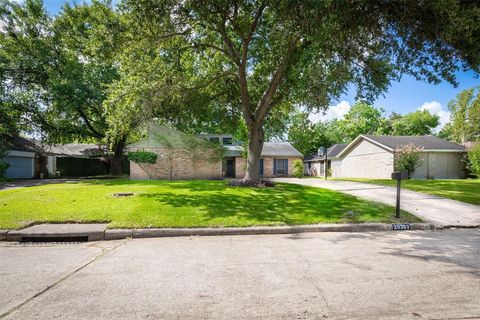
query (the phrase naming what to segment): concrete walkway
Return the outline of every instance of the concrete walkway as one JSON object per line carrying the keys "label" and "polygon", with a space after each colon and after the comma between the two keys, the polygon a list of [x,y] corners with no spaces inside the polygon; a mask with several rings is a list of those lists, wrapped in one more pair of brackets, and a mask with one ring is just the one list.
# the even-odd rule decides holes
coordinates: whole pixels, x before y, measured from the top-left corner
{"label": "concrete walkway", "polygon": [[[401,208],[423,219],[427,222],[442,226],[462,226],[469,227],[480,226],[480,206],[465,203],[436,196],[403,189],[401,190]],[[323,188],[338,191],[359,197],[365,199],[395,206],[396,196],[396,188],[392,187],[362,183],[343,181],[328,181],[317,179],[276,178],[272,181],[298,184],[302,185]]]}

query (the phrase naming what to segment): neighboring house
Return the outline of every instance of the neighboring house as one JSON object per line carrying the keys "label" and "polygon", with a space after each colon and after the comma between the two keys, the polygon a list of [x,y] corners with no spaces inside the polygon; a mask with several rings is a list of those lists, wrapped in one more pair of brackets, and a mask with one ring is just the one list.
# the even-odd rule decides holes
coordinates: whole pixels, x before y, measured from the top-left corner
{"label": "neighboring house", "polygon": [[48,176],[48,164],[53,162],[53,158],[45,154],[44,150],[35,143],[35,141],[20,137],[11,137],[9,140],[10,149],[5,157],[2,158],[2,161],[10,164],[6,171],[6,177],[12,179],[24,179],[39,178],[41,174],[43,176]]}
{"label": "neighboring house", "polygon": [[[332,153],[327,166],[331,169],[332,177],[347,178],[379,178],[387,179],[391,178],[391,174],[394,170],[394,157],[395,151],[405,145],[412,144],[423,149],[421,156],[421,165],[414,171],[413,178],[426,179],[444,179],[465,178],[465,165],[463,161],[463,157],[466,150],[464,146],[433,136],[388,136],[360,135],[348,145],[337,145],[336,150],[341,150],[337,153]],[[317,162],[321,168],[322,164],[320,159],[312,159],[310,166],[314,166]],[[312,171],[312,175],[322,175],[323,170]]]}
{"label": "neighboring house", "polygon": [[[288,142],[265,142],[261,153],[260,168],[259,167],[260,176],[264,177],[293,176],[293,162],[298,159],[302,159],[303,155]],[[236,144],[231,146],[225,146],[227,151],[225,155],[223,170],[223,177],[239,178],[243,178],[245,174],[246,164],[246,159],[244,156],[244,147]]]}
{"label": "neighboring house", "polygon": [[[311,176],[324,176],[325,164],[325,157],[320,156],[318,152],[304,159],[304,174]],[[336,167],[339,165],[340,161],[337,156],[348,144],[335,144],[327,149],[327,156],[329,168]]]}
{"label": "neighboring house", "polygon": [[70,176],[82,176],[100,174],[105,172],[104,166],[98,158],[104,154],[103,150],[98,146],[93,144],[74,144],[52,145],[44,145],[40,142],[36,140],[19,137],[13,137],[9,139],[10,149],[2,161],[9,163],[6,173],[6,177],[12,179],[25,179],[55,177],[58,171],[61,175]]}
{"label": "neighboring house", "polygon": [[[246,163],[244,147],[234,141],[231,135],[202,134],[197,136],[192,136],[167,127],[149,124],[147,138],[143,141],[126,146],[129,152],[142,150],[154,152],[158,155],[156,163],[140,165],[130,161],[130,178],[135,179],[193,179],[220,179],[225,177],[236,178],[241,178],[245,175]],[[292,175],[293,161],[304,157],[288,143],[280,142],[268,142],[264,144],[259,171],[262,177],[287,176]],[[219,156],[212,156],[218,148],[218,144],[223,145],[223,153]],[[203,146],[202,149],[196,146]]]}
{"label": "neighboring house", "polygon": [[107,167],[105,162],[102,158],[106,155],[107,148],[105,147],[94,144],[82,143],[70,143],[68,144],[46,145],[43,147],[45,151],[54,158],[54,161],[50,162],[48,170],[50,176],[58,175],[62,177],[71,177],[90,176],[103,175],[108,173]]}

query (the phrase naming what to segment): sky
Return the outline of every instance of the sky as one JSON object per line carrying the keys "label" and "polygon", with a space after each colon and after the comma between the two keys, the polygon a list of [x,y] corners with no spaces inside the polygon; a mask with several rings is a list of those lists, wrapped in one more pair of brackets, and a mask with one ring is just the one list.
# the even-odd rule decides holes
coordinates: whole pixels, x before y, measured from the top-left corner
{"label": "sky", "polygon": [[[476,78],[474,72],[457,72],[457,79],[458,84],[457,88],[445,81],[437,85],[417,80],[411,76],[405,75],[399,82],[393,82],[387,92],[373,103],[376,107],[383,108],[387,116],[392,112],[404,114],[418,110],[427,110],[432,113],[438,115],[440,119],[440,126],[435,130],[439,130],[449,121],[448,102],[453,99],[463,90],[474,87],[480,86],[480,79]],[[309,117],[312,121],[329,120],[336,118],[341,119],[355,102],[355,92],[352,88],[349,93],[344,95],[329,108],[326,114],[321,113],[313,114]]]}
{"label": "sky", "polygon": [[[440,118],[440,124],[437,131],[449,120],[448,102],[454,98],[460,91],[480,85],[480,79],[476,78],[473,72],[457,72],[457,82],[460,84],[456,88],[447,82],[443,82],[437,85],[431,84],[417,80],[410,76],[406,75],[398,82],[393,82],[387,92],[373,103],[376,107],[383,108],[387,116],[392,112],[404,114],[418,110],[428,110],[432,113],[437,114]],[[313,121],[327,120],[335,118],[341,119],[355,102],[355,93],[353,89],[332,103],[326,114],[320,113],[311,115],[310,118]],[[56,14],[61,8],[65,0],[43,0],[49,14]],[[68,3],[81,3],[84,1],[75,1],[69,0]],[[119,0],[112,0],[113,4]]]}

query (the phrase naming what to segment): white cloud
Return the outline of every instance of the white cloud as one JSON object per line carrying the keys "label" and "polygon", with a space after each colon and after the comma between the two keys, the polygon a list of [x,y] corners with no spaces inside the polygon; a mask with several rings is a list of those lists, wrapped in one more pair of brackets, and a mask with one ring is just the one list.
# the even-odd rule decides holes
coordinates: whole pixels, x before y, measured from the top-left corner
{"label": "white cloud", "polygon": [[346,113],[350,110],[351,106],[349,102],[345,101],[342,101],[337,104],[338,105],[330,106],[326,112],[310,113],[309,118],[312,122],[317,123],[317,122],[330,120],[337,119],[343,119]]}
{"label": "white cloud", "polygon": [[430,112],[432,114],[438,115],[439,117],[439,126],[434,130],[437,132],[441,130],[449,121],[450,119],[450,112],[444,110],[440,102],[434,101],[430,101],[432,102],[427,102],[423,103],[421,107],[417,109],[422,111],[426,110]]}

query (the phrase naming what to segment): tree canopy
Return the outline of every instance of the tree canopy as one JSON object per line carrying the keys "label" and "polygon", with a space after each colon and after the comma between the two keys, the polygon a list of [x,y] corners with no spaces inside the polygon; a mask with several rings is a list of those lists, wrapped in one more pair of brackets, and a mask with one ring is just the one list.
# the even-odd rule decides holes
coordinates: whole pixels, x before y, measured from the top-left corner
{"label": "tree canopy", "polygon": [[301,105],[308,110],[325,108],[333,98],[338,98],[352,82],[357,88],[357,97],[370,101],[388,88],[390,81],[405,73],[412,74],[418,79],[438,83],[443,79],[456,84],[455,74],[459,66],[479,71],[480,11],[475,3],[451,1],[417,2],[327,1],[233,1],[218,0],[201,1],[125,0],[123,11],[132,16],[139,33],[159,55],[188,51],[194,56],[195,65],[189,76],[201,78],[211,88],[222,87],[232,94],[232,107],[241,110],[249,135],[246,180],[257,181],[261,149],[264,141],[264,124],[272,112],[284,104]]}
{"label": "tree canopy", "polygon": [[451,113],[450,123],[445,131],[448,131],[447,136],[454,141],[460,143],[464,143],[468,141],[476,141],[480,140],[480,87],[465,90],[459,93],[456,98],[449,102],[448,107]]}

